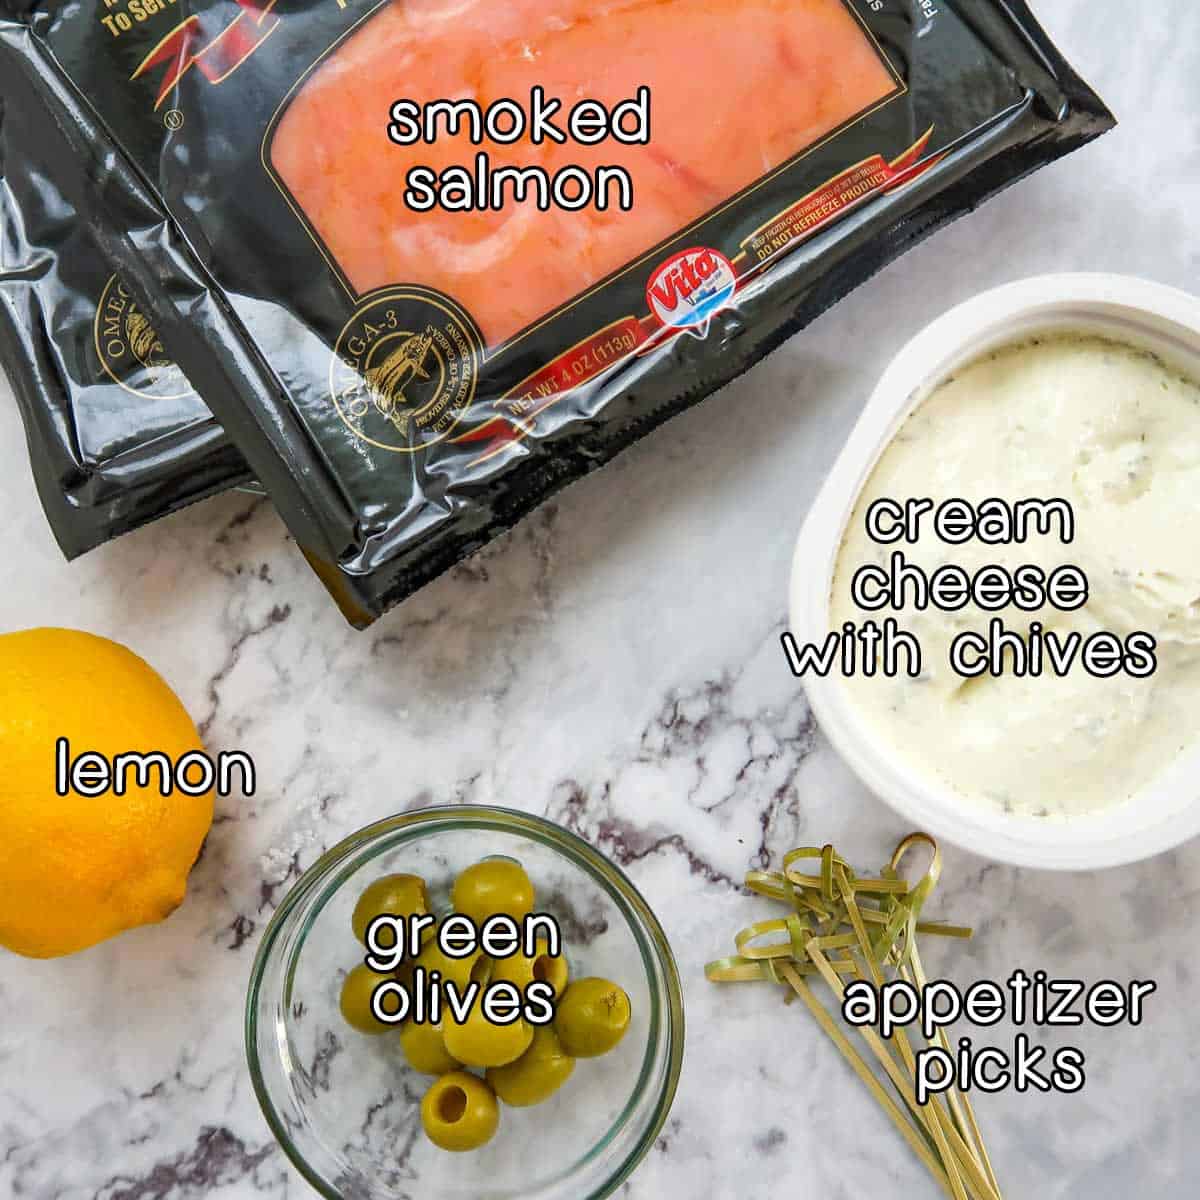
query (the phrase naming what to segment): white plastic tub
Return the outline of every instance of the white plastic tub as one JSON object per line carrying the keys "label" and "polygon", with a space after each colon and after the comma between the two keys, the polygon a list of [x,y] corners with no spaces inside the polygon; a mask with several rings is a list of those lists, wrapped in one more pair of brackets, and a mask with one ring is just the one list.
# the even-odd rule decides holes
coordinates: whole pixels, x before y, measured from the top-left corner
{"label": "white plastic tub", "polygon": [[[817,498],[798,540],[791,581],[791,630],[799,643],[822,641],[828,632],[831,582],[844,533],[859,493],[882,453],[908,416],[949,374],[987,352],[1040,331],[1066,330],[1100,333],[1150,350],[1200,380],[1200,299],[1148,281],[1109,275],[1060,275],[1031,279],[980,295],[935,321],[901,351],[883,376]],[[827,678],[807,677],[803,684],[821,727],[842,757],[869,788],[919,828],[989,858],[1035,868],[1075,870],[1109,867],[1146,858],[1174,847],[1200,832],[1200,742],[1133,799],[1094,814],[1058,820],[1005,815],[957,795],[945,784],[902,763],[861,716],[836,673]],[[1200,530],[1181,530],[1181,536],[1196,537],[1200,555]]]}

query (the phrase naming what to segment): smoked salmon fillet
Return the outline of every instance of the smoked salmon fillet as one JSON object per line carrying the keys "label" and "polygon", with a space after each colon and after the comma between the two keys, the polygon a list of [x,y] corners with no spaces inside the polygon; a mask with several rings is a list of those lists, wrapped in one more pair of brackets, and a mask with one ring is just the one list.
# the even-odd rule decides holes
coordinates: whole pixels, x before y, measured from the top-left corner
{"label": "smoked salmon fillet", "polygon": [[[269,149],[271,165],[353,288],[361,294],[391,283],[421,284],[449,295],[471,313],[489,345],[499,345],[702,216],[894,91],[897,85],[870,38],[841,0],[412,0],[394,0],[322,60],[297,89],[275,130]],[[393,102],[474,99],[482,108],[504,97],[524,104],[538,85],[567,108],[583,98],[613,107],[648,85],[651,95],[650,141],[647,145],[557,143],[472,146],[465,132],[429,145],[397,146],[385,134]],[[551,175],[565,166],[622,166],[633,180],[633,209],[539,210],[532,197],[491,212],[414,211],[405,201],[405,179],[411,167],[472,166],[481,148],[495,166],[542,167]]]}

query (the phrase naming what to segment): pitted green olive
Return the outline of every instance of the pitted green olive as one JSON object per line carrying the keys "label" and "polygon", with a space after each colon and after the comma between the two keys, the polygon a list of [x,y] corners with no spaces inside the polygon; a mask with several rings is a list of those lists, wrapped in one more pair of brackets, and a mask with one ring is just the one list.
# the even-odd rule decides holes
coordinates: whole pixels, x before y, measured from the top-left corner
{"label": "pitted green olive", "polygon": [[555,1028],[566,1052],[577,1059],[595,1057],[608,1053],[621,1041],[628,1029],[631,1018],[631,1007],[628,995],[617,984],[598,978],[586,978],[572,983],[560,1000],[556,1011]]}
{"label": "pitted green olive", "polygon": [[450,1015],[444,1019],[443,1037],[447,1051],[462,1063],[470,1067],[485,1068],[502,1066],[515,1061],[528,1049],[533,1037],[533,1029],[522,1017],[507,1025],[494,1024],[486,1019],[481,1002],[477,1002],[472,1007],[465,1022],[458,1025]]}
{"label": "pitted green olive", "polygon": [[[428,899],[425,881],[418,876],[410,874],[392,874],[378,879],[365,889],[356,904],[352,916],[352,928],[357,939],[365,944],[368,928],[373,920],[382,915],[393,916],[403,920],[428,913]],[[382,938],[379,943],[383,947],[385,943]],[[393,940],[387,948],[395,945]]]}
{"label": "pitted green olive", "polygon": [[533,885],[522,866],[514,861],[496,857],[479,862],[461,872],[453,884],[452,901],[455,909],[480,926],[490,917],[504,914],[519,921],[532,912],[535,896]]}
{"label": "pitted green olive", "polygon": [[546,938],[538,937],[536,944],[537,953],[533,956],[527,956],[521,953],[508,958],[495,960],[492,977],[493,982],[511,982],[523,992],[532,982],[546,982],[553,988],[555,995],[561,997],[567,986],[569,977],[568,963],[565,955],[551,956],[548,952],[548,944]]}
{"label": "pitted green olive", "polygon": [[443,1076],[431,1085],[422,1102],[421,1113],[423,1127],[430,1140],[441,1149],[453,1152],[463,1152],[478,1149],[492,1139],[499,1125],[499,1106],[492,1090],[484,1080],[465,1072],[454,1072]]}
{"label": "pitted green olive", "polygon": [[524,1054],[515,1063],[487,1070],[486,1078],[500,1100],[512,1107],[527,1107],[543,1103],[564,1084],[574,1071],[575,1061],[564,1049],[556,1032],[551,1025],[535,1028],[532,1042]]}
{"label": "pitted green olive", "polygon": [[462,1064],[447,1051],[444,1040],[444,1028],[442,1024],[408,1021],[400,1030],[400,1042],[406,1060],[413,1069],[423,1074],[441,1075],[460,1069]]}
{"label": "pitted green olive", "polygon": [[[385,983],[395,981],[393,976],[375,972],[364,964],[351,969],[343,983],[339,1000],[339,1007],[344,1018],[349,1025],[360,1032],[368,1034],[381,1034],[395,1029],[397,1025],[380,1022],[373,1013],[372,998],[376,988]],[[385,1012],[398,1013],[401,1002],[400,997],[394,993],[383,995],[383,1007]]]}

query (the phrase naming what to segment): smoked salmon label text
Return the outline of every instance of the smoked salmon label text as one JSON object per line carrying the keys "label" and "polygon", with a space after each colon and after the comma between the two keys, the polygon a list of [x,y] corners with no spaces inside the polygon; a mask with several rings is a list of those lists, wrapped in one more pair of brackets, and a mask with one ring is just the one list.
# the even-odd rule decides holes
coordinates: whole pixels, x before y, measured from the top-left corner
{"label": "smoked salmon label text", "polygon": [[[651,140],[651,94],[649,86],[640,86],[635,96],[608,107],[596,99],[581,99],[560,119],[565,104],[538,84],[530,89],[528,105],[503,97],[484,107],[474,100],[439,99],[422,104],[410,99],[395,100],[386,133],[397,146],[437,145],[439,141],[478,147],[490,142],[499,148],[523,144],[533,150],[547,143],[596,147],[610,140],[624,146],[647,146]],[[591,207],[603,212],[614,207],[628,213],[634,206],[634,180],[625,166],[602,164],[589,169],[571,162],[552,171],[540,165],[495,165],[488,152],[477,152],[470,168],[458,162],[441,169],[418,163],[407,168],[404,201],[411,210],[424,213],[439,207],[449,212],[500,211],[508,204],[523,204],[531,200],[542,213],[554,207],[573,213]]]}

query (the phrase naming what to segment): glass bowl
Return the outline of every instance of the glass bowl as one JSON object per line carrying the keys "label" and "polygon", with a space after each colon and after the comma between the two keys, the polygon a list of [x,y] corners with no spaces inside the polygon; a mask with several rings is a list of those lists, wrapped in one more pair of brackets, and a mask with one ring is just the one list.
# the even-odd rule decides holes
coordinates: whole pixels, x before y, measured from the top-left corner
{"label": "glass bowl", "polygon": [[[616,866],[572,833],[542,818],[498,808],[451,805],[408,813],[368,826],[331,849],[298,880],[270,921],[254,964],[247,1001],[246,1040],[252,1082],[269,1125],[290,1160],[320,1194],[335,1200],[591,1200],[608,1196],[627,1178],[653,1143],[672,1104],[682,1063],[684,1020],[678,973],[665,934],[644,899]],[[367,1037],[345,1025],[338,1004],[341,981],[364,955],[351,930],[351,912],[360,893],[374,879],[393,872],[414,872],[427,880],[433,912],[450,912],[449,889],[456,872],[481,859],[504,855],[521,861],[537,889],[536,908],[559,920],[572,977],[602,976],[628,991],[634,1018],[618,1049],[603,1058],[580,1060],[568,1082],[545,1104],[527,1109],[502,1108],[500,1129],[490,1144],[472,1153],[451,1154],[433,1147],[421,1129],[419,1103],[433,1080],[409,1069],[400,1052],[398,1032]]]}

